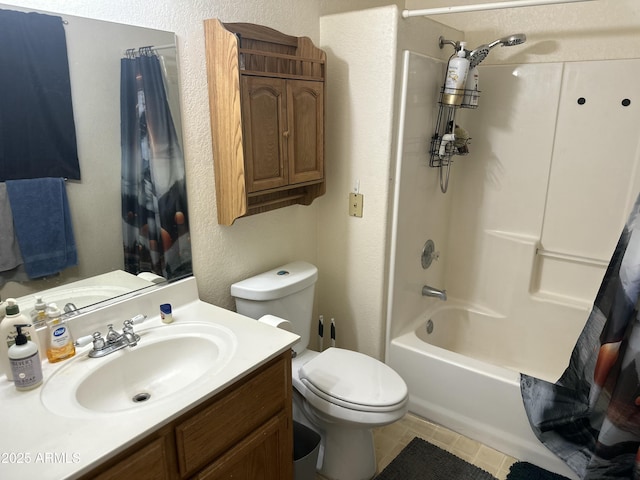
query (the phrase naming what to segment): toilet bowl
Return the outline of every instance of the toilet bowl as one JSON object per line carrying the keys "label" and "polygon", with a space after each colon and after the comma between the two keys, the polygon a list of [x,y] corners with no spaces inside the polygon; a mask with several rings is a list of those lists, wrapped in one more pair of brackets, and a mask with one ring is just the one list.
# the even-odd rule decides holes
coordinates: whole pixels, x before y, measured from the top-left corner
{"label": "toilet bowl", "polygon": [[294,388],[294,419],[308,426],[320,434],[322,439],[318,464],[319,473],[332,480],[369,480],[376,474],[376,463],[372,428],[390,424],[400,419],[407,412],[408,391],[405,383],[397,373],[384,363],[361,353],[333,347],[318,353],[307,349],[311,329],[314,286],[317,278],[317,267],[305,262],[294,262],[231,285],[231,294],[235,297],[238,312],[256,319],[264,315],[275,315],[291,322],[293,332],[301,336],[301,340],[294,346],[295,356],[292,361],[292,381]]}

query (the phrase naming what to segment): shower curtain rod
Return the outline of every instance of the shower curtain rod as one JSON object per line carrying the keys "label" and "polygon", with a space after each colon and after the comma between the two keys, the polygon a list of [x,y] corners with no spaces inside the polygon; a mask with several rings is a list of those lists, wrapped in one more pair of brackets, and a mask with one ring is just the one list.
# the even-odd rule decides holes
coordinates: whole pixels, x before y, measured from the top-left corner
{"label": "shower curtain rod", "polygon": [[168,45],[155,46],[151,46],[151,49],[154,50],[159,50],[172,48],[176,48],[176,45],[174,44],[166,44]]}
{"label": "shower curtain rod", "polygon": [[124,54],[126,55],[129,51],[133,52],[137,52],[142,49],[148,48],[152,50],[160,50],[165,49],[176,48],[176,44],[165,44],[167,45],[154,46],[154,45],[139,47],[137,47],[125,50]]}
{"label": "shower curtain rod", "polygon": [[438,15],[443,14],[473,12],[500,9],[536,6],[594,1],[596,0],[516,0],[514,1],[498,2],[481,4],[463,5],[447,7],[439,7],[427,9],[415,10],[403,10],[401,15],[405,18],[420,16]]}

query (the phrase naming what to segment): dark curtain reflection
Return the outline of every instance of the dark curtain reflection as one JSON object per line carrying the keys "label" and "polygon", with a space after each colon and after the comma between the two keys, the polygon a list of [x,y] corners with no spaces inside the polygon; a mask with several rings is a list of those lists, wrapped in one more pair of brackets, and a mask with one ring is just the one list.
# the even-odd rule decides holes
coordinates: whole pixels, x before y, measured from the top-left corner
{"label": "dark curtain reflection", "polygon": [[162,72],[158,57],[149,50],[132,58],[122,58],[121,63],[121,118],[123,239],[126,271],[134,274],[149,271],[171,280],[191,273],[191,253],[183,156],[167,100]]}
{"label": "dark curtain reflection", "polygon": [[80,176],[71,93],[65,31],[61,17],[35,13],[26,13],[9,10],[0,10],[0,181],[48,177],[61,177],[78,180]]}

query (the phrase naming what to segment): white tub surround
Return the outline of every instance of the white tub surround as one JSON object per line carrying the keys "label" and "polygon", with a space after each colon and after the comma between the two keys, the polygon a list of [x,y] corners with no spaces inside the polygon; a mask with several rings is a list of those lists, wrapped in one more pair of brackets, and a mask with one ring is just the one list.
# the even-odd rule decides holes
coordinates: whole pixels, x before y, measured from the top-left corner
{"label": "white tub surround", "polygon": [[[119,332],[123,321],[139,314],[146,314],[149,319],[134,328],[141,335],[140,346],[144,341],[144,332],[154,328],[171,328],[175,325],[213,324],[231,333],[235,340],[231,359],[221,370],[169,397],[149,404],[111,414],[105,413],[88,414],[80,417],[73,414],[63,416],[52,413],[42,404],[41,395],[52,375],[73,361],[98,362],[103,359],[77,358],[86,356],[92,345],[79,348],[75,358],[52,365],[46,359],[43,363],[44,383],[42,387],[26,392],[19,392],[4,377],[0,382],[0,401],[3,407],[0,413],[0,422],[4,433],[0,438],[0,452],[7,456],[0,459],[0,477],[4,480],[29,478],[48,479],[77,478],[142,438],[147,434],[200,404],[288,349],[297,341],[298,336],[286,331],[275,328],[199,300],[195,278],[188,278],[74,318],[70,321],[70,329],[76,338],[97,331],[105,333],[107,324],[112,323]],[[171,326],[163,324],[159,315],[159,306],[163,303],[172,303],[174,322]]]}
{"label": "white tub surround", "polygon": [[528,423],[520,394],[519,373],[485,363],[431,346],[425,347],[420,339],[412,332],[394,339],[389,348],[390,365],[407,381],[410,392],[409,411],[514,457],[540,466],[573,479],[578,479],[565,464],[542,445],[534,435]]}

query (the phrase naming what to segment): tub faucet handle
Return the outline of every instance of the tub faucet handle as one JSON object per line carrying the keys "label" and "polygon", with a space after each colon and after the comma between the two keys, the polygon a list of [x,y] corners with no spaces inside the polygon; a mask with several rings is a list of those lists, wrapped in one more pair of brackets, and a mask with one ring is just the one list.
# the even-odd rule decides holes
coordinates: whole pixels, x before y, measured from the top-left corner
{"label": "tub faucet handle", "polygon": [[435,245],[433,240],[429,239],[425,244],[422,251],[421,258],[421,264],[423,269],[429,268],[432,262],[439,260],[440,252],[435,250]]}

